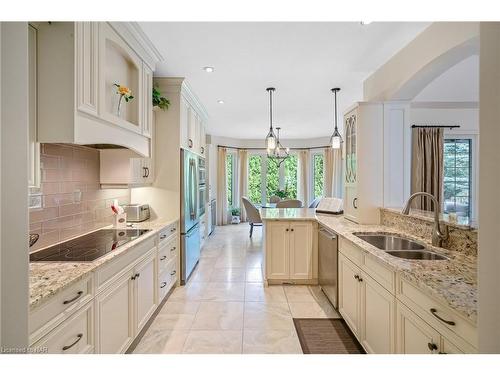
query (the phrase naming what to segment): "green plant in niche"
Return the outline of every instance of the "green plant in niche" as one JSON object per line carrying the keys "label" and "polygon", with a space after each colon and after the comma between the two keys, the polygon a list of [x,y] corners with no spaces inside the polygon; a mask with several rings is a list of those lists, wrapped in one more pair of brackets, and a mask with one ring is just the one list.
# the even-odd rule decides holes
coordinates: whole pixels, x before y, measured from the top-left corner
{"label": "green plant in niche", "polygon": [[240,208],[236,207],[232,207],[234,208],[231,208],[231,215],[234,216],[240,216]]}
{"label": "green plant in niche", "polygon": [[153,87],[152,91],[152,95],[153,107],[157,107],[163,110],[168,110],[170,103],[170,102],[167,98],[163,97],[161,93],[157,87]]}

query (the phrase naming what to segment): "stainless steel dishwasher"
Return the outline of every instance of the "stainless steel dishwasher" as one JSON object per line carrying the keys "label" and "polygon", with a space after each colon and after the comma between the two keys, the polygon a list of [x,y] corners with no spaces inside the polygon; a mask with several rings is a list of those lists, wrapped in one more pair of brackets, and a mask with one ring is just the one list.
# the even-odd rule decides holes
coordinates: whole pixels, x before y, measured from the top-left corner
{"label": "stainless steel dishwasher", "polygon": [[319,245],[318,250],[318,273],[319,285],[329,300],[336,309],[338,306],[338,236],[332,232],[323,227],[320,226],[318,238]]}

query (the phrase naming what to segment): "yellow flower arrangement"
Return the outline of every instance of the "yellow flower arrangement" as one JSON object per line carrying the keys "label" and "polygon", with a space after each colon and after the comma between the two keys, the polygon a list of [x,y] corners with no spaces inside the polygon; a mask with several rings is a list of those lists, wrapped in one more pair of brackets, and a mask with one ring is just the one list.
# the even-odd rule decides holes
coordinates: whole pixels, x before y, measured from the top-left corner
{"label": "yellow flower arrangement", "polygon": [[132,96],[132,90],[127,87],[116,83],[113,85],[117,87],[117,89],[116,93],[120,95],[120,101],[123,97],[127,103],[128,102],[133,99],[134,99],[134,96]]}

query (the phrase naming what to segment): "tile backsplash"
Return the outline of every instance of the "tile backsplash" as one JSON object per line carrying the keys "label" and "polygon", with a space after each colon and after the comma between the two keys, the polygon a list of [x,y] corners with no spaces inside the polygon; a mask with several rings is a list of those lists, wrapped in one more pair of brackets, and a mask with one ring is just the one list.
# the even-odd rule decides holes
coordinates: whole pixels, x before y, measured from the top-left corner
{"label": "tile backsplash", "polygon": [[118,199],[120,204],[130,203],[130,189],[101,189],[99,181],[99,150],[82,146],[63,144],[42,144],[40,148],[41,180],[40,188],[30,188],[30,203],[31,207],[29,211],[30,233],[38,233],[41,237],[29,251],[33,251],[82,234],[106,225],[112,224],[113,218],[110,207],[114,199]]}

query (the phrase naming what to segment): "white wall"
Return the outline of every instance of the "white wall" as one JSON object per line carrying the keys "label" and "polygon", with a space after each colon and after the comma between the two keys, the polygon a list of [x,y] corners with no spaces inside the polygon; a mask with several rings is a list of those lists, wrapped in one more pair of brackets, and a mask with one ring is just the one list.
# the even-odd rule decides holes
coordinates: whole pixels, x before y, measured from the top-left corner
{"label": "white wall", "polygon": [[412,124],[433,124],[458,125],[461,127],[457,129],[445,129],[445,133],[450,134],[479,134],[479,108],[459,108],[460,103],[456,103],[457,108],[432,108],[432,104],[430,102],[426,108],[421,107],[424,104],[418,104],[418,108],[415,108],[415,103],[411,107],[410,120]]}
{"label": "white wall", "polygon": [[1,71],[0,80],[1,84],[0,153],[0,198],[1,215],[0,224],[0,345],[4,347],[26,348],[28,344],[28,263],[28,206],[27,202],[28,190],[28,74],[28,23],[0,22]]}
{"label": "white wall", "polygon": [[499,197],[500,175],[500,154],[499,150],[500,142],[500,43],[500,22],[481,23],[480,34],[480,129],[481,133],[480,142],[480,171],[479,202],[480,210],[479,217],[481,224],[479,232],[479,256],[478,279],[479,303],[478,307],[479,351],[483,353],[500,353],[500,271],[500,239],[498,235],[500,227],[500,201]]}
{"label": "white wall", "polygon": [[364,82],[364,101],[411,100],[426,86],[437,77],[454,65],[465,58],[477,52],[478,23],[472,22],[435,22],[415,38],[368,78]]}

